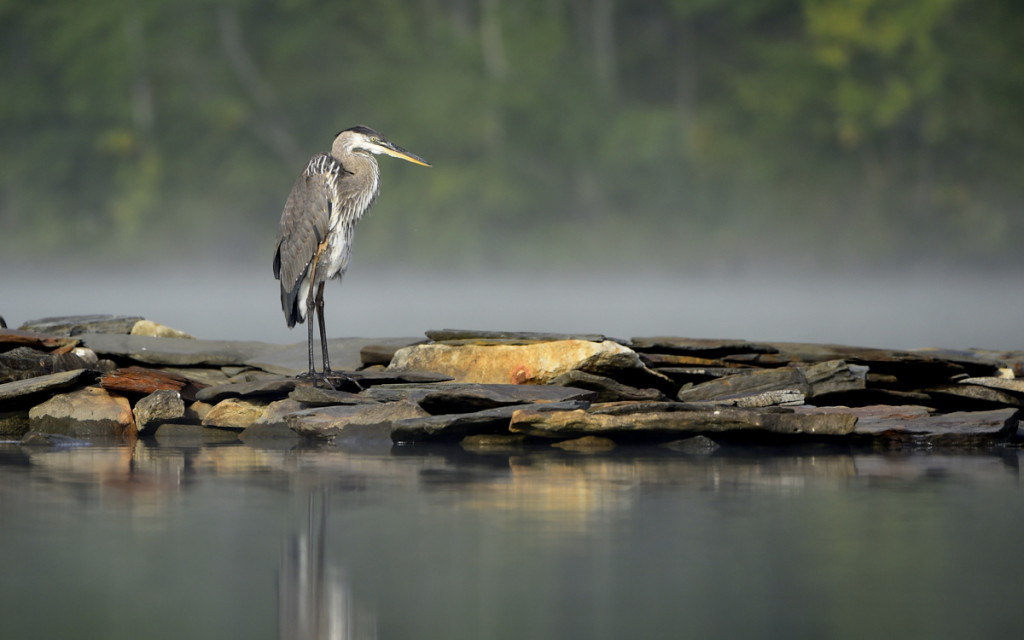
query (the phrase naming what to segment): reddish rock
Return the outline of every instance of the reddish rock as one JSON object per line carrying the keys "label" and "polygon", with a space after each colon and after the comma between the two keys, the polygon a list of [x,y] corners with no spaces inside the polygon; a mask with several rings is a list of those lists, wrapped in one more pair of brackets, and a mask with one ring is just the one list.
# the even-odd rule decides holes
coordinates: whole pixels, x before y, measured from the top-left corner
{"label": "reddish rock", "polygon": [[178,391],[183,399],[190,401],[195,401],[198,390],[205,387],[205,384],[195,382],[181,375],[160,370],[137,366],[131,366],[117,369],[101,377],[99,384],[105,389],[123,393],[147,395],[159,390],[167,390]]}

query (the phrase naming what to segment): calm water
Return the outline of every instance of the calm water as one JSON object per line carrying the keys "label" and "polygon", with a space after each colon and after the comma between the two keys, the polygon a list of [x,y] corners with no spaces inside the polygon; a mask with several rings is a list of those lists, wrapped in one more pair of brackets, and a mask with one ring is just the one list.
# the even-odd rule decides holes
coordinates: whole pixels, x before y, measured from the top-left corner
{"label": "calm water", "polygon": [[[1024,350],[1020,319],[1024,316],[1024,281],[1017,272],[965,273],[888,273],[878,276],[798,274],[766,271],[740,276],[623,273],[568,276],[562,273],[486,272],[433,273],[413,268],[381,273],[356,260],[343,285],[331,282],[324,298],[330,336],[396,337],[421,335],[428,329],[451,328],[603,334],[621,338],[658,335],[774,341],[818,342],[905,349],[934,347]],[[277,284],[267,263],[248,267],[184,266],[96,271],[0,264],[0,313],[12,327],[40,317],[87,314],[139,315],[204,338],[293,343],[305,340],[305,327],[287,328],[281,314]]]}
{"label": "calm water", "polygon": [[242,446],[180,448],[141,443],[131,448],[23,449],[10,443],[0,447],[0,638],[445,638],[931,638],[1014,637],[1024,619],[1018,592],[1024,570],[1024,500],[1017,451],[962,455],[739,452],[693,458],[657,449],[625,449],[597,456],[531,452],[483,456],[452,448],[362,452],[328,450],[266,450]]}

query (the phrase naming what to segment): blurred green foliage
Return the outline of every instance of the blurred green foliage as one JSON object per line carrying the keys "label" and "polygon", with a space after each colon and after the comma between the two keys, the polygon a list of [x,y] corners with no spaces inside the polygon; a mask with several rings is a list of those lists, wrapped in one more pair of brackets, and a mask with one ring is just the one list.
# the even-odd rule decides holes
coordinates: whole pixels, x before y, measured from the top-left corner
{"label": "blurred green foliage", "polygon": [[1024,229],[1024,5],[1017,0],[341,0],[144,0],[48,0],[45,4],[0,0],[0,231],[6,256],[84,255],[134,259],[166,252],[181,256],[269,257],[282,201],[309,154],[328,148],[334,132],[359,123],[371,126],[435,164],[430,171],[384,160],[384,196],[360,233],[358,260],[404,260],[441,267],[590,264],[647,266],[740,265],[772,260],[811,266],[918,258],[939,262],[1017,263]]}

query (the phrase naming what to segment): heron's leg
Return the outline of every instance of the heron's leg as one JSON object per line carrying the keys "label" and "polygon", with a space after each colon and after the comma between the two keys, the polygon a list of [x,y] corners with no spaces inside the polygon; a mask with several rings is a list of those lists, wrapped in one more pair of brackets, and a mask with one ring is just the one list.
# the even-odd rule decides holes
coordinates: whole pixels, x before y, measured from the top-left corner
{"label": "heron's leg", "polygon": [[[325,282],[321,282],[318,287],[315,300],[315,304],[319,327],[322,352],[323,369],[322,370],[325,376],[329,375],[331,372],[325,326],[323,294],[324,290]],[[309,330],[312,332],[312,322]]]}
{"label": "heron's leg", "polygon": [[313,296],[311,294],[307,300],[307,311],[306,315],[308,332],[307,336],[308,358],[308,374],[311,380],[315,380],[315,376],[316,372],[314,358],[314,333],[312,316],[315,311]]}

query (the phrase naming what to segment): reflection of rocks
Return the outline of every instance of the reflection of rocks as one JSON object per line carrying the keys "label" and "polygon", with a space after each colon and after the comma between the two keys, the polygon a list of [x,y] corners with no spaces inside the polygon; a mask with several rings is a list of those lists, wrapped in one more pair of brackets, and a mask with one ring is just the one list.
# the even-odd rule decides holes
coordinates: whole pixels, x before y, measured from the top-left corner
{"label": "reflection of rocks", "polygon": [[546,447],[564,440],[563,450],[637,440],[703,450],[729,444],[770,440],[773,444],[823,442],[873,446],[977,446],[1017,440],[1018,411],[1024,404],[1024,384],[1017,375],[1024,354],[1013,352],[897,351],[844,346],[660,337],[615,341],[604,336],[447,330],[427,332],[427,338],[331,339],[332,359],[346,370],[330,390],[291,375],[305,368],[305,343],[286,346],[249,342],[196,340],[138,318],[93,316],[46,320],[19,331],[0,329],[0,368],[10,381],[0,384],[0,434],[53,433],[84,437],[107,435],[157,437],[161,442],[218,439],[287,447],[301,436],[325,443],[376,440],[378,448],[394,442],[465,441],[464,450],[484,452],[490,448]]}

